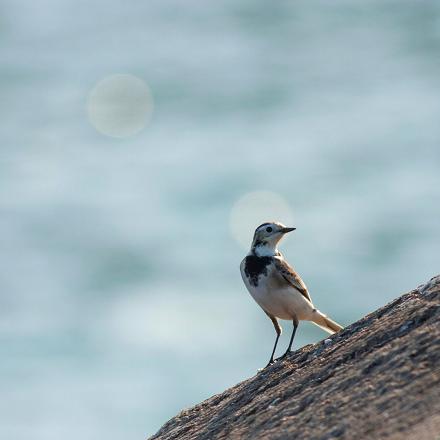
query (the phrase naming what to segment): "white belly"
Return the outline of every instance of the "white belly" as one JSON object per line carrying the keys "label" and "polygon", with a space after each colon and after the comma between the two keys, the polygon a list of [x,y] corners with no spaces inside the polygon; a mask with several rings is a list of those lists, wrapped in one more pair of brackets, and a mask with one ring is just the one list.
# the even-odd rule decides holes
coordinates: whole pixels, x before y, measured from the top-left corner
{"label": "white belly", "polygon": [[270,276],[260,276],[257,286],[252,286],[244,275],[243,279],[248,290],[256,302],[269,314],[278,318],[286,320],[310,320],[312,316],[314,308],[312,304],[299,292],[295,288],[288,286],[281,288],[278,286],[272,286],[270,282]]}

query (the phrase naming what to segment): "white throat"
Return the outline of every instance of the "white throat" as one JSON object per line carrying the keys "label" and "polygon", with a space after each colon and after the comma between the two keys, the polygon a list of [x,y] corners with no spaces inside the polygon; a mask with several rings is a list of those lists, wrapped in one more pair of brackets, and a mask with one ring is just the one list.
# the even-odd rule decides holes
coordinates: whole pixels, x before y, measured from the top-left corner
{"label": "white throat", "polygon": [[268,244],[259,244],[252,249],[255,254],[260,257],[270,256],[274,256],[279,254],[278,250],[276,246]]}

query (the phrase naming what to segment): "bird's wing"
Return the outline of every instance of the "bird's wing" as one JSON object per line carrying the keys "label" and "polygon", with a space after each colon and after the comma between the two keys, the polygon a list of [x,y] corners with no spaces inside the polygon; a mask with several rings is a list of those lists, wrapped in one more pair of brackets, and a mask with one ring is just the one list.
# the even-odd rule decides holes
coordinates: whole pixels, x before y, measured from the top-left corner
{"label": "bird's wing", "polygon": [[276,268],[280,274],[288,283],[290,285],[300,292],[308,301],[312,302],[310,295],[304,282],[291,266],[281,257],[275,257],[274,259]]}

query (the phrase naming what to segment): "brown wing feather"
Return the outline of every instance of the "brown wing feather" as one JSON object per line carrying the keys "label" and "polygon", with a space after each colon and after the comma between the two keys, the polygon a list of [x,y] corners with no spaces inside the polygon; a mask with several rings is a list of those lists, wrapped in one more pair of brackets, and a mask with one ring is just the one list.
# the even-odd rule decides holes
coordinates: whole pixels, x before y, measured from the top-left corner
{"label": "brown wing feather", "polygon": [[281,257],[275,257],[274,259],[276,268],[279,272],[282,277],[293,287],[297,290],[308,300],[312,303],[312,301],[305,284],[300,277],[290,265]]}

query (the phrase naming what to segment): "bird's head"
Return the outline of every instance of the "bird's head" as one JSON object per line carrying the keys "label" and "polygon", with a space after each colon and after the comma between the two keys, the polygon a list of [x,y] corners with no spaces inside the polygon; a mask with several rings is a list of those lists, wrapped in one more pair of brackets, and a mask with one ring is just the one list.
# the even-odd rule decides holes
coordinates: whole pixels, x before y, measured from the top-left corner
{"label": "bird's head", "polygon": [[268,222],[260,225],[255,231],[253,240],[252,245],[252,251],[260,256],[264,256],[275,255],[277,252],[277,245],[286,233],[290,232],[296,229],[292,227],[287,227],[282,224],[278,222]]}

